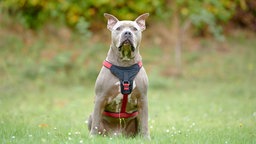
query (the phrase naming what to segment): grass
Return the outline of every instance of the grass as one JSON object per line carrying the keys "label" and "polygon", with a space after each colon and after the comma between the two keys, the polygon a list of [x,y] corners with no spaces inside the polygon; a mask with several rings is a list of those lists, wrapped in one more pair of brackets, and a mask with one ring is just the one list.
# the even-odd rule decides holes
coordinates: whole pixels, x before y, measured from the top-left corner
{"label": "grass", "polygon": [[[47,43],[44,37],[30,45],[26,45],[18,36],[8,35],[1,40],[0,63],[1,72],[0,85],[0,143],[7,143],[101,143],[215,143],[231,144],[256,143],[256,99],[255,95],[256,73],[255,61],[256,61],[255,37],[247,38],[242,33],[238,36],[230,36],[226,42],[227,51],[218,50],[219,44],[210,40],[203,40],[203,48],[192,52],[186,49],[183,55],[183,75],[179,77],[162,75],[172,67],[172,62],[162,61],[162,56],[166,53],[160,48],[150,47],[140,50],[145,60],[144,65],[148,72],[150,81],[149,98],[149,126],[152,140],[148,142],[139,137],[134,138],[112,137],[97,137],[89,140],[86,120],[93,108],[93,99],[94,95],[93,88],[94,82],[107,51],[106,46],[102,44],[90,45],[85,50],[79,47],[85,47],[89,44],[77,40],[74,48],[61,50],[53,43]],[[48,53],[45,57],[43,53],[52,52],[54,56],[50,58]]]}

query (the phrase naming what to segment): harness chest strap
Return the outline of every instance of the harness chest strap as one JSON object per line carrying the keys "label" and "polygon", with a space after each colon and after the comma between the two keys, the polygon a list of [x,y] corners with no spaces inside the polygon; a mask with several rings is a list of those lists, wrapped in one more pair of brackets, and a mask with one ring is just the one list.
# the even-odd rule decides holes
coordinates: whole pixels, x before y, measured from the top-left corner
{"label": "harness chest strap", "polygon": [[[103,64],[106,68],[110,69],[111,72],[120,79],[121,83],[120,82],[121,92],[123,94],[122,105],[121,104],[121,109],[120,113],[110,112],[104,111],[103,114],[110,117],[119,118],[128,118],[133,117],[138,115],[138,111],[136,111],[132,113],[127,113],[126,111],[126,107],[128,100],[128,95],[131,93],[132,89],[130,85],[131,85],[130,81],[133,81],[136,75],[139,71],[142,66],[142,62],[138,62],[138,63],[130,67],[121,67],[115,66],[109,62],[108,61],[104,61]],[[133,75],[129,76],[128,72],[125,72],[128,70],[129,72],[129,68],[133,69],[131,68],[135,67],[136,71],[131,74]],[[114,67],[118,69],[118,70],[113,70],[110,68]],[[120,72],[121,71],[122,74],[119,74],[119,70]],[[120,70],[121,69],[125,69],[124,70]],[[129,80],[130,78],[131,80]],[[123,76],[120,76],[121,75]]]}

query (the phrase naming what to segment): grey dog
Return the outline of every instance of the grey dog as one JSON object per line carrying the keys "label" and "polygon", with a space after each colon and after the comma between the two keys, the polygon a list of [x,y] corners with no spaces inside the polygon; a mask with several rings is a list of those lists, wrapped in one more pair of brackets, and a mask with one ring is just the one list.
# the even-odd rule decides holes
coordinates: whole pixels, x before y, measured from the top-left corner
{"label": "grey dog", "polygon": [[[97,135],[118,135],[133,136],[140,135],[150,140],[150,136],[148,126],[148,101],[147,97],[148,83],[148,78],[144,68],[143,67],[141,62],[142,58],[139,52],[139,48],[142,37],[142,31],[146,30],[145,20],[149,15],[148,13],[142,14],[135,21],[126,20],[120,21],[113,15],[105,13],[104,16],[108,19],[107,27],[111,32],[111,37],[112,39],[109,51],[106,58],[105,63],[100,72],[97,78],[95,86],[95,104],[93,113],[90,116],[88,122],[88,127],[91,137]],[[111,66],[115,66],[116,69],[121,69],[125,72],[120,72],[119,74],[129,75],[130,73],[125,71],[131,67],[136,67],[137,71],[132,80],[130,80],[131,84],[127,81],[122,81],[110,70],[112,70]],[[131,89],[131,92],[127,94],[127,99],[125,103],[124,100],[125,92],[121,93],[121,85],[127,90]],[[121,112],[122,107],[124,107],[124,111]],[[133,87],[126,87],[129,86]]]}

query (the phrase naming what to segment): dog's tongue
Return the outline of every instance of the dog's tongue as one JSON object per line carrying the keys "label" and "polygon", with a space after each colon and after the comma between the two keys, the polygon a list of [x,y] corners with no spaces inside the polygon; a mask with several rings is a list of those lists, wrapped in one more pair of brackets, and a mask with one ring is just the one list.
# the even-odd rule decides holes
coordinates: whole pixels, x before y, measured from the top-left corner
{"label": "dog's tongue", "polygon": [[131,58],[131,45],[129,44],[125,44],[124,42],[124,44],[121,51],[122,51],[122,60],[130,60]]}

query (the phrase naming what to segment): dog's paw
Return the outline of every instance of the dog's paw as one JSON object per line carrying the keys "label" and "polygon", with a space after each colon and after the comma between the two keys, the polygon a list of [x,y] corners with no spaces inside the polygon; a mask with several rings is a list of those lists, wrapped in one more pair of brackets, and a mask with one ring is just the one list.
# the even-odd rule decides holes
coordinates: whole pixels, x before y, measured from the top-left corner
{"label": "dog's paw", "polygon": [[95,137],[94,135],[89,134],[89,138],[91,139]]}
{"label": "dog's paw", "polygon": [[151,139],[150,134],[140,134],[139,136],[144,139],[150,141]]}
{"label": "dog's paw", "polygon": [[149,141],[151,141],[151,139],[150,135],[145,135],[143,136],[144,138],[145,139]]}
{"label": "dog's paw", "polygon": [[97,129],[92,129],[89,134],[89,138],[92,138],[96,136],[97,134]]}
{"label": "dog's paw", "polygon": [[91,139],[97,136],[97,133],[96,132],[92,132],[92,130],[89,134],[89,138]]}

